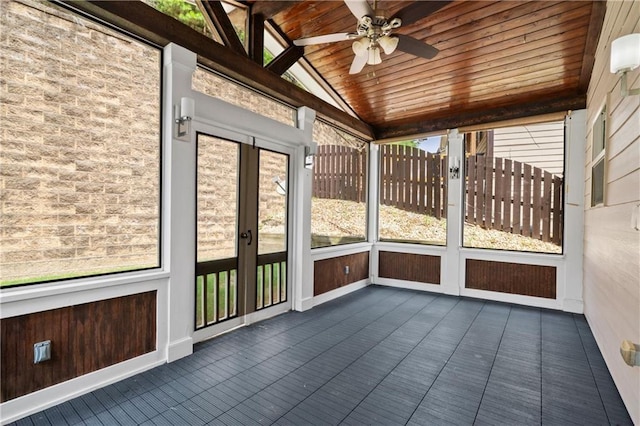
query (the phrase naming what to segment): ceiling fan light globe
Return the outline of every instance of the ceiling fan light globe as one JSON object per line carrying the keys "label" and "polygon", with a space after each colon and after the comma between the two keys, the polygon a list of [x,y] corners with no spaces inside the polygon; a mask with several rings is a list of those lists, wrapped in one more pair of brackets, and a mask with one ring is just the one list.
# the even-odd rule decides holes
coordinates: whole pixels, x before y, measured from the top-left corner
{"label": "ceiling fan light globe", "polygon": [[384,36],[378,40],[378,42],[380,46],[384,50],[385,54],[389,55],[393,53],[396,49],[400,40],[396,37]]}
{"label": "ceiling fan light globe", "polygon": [[367,54],[368,47],[366,42],[362,39],[358,40],[357,40],[352,44],[352,48],[356,56],[366,56]]}
{"label": "ceiling fan light globe", "polygon": [[368,50],[368,58],[367,63],[370,65],[376,65],[381,63],[382,61],[380,54],[380,48],[376,46],[374,47],[370,47]]}

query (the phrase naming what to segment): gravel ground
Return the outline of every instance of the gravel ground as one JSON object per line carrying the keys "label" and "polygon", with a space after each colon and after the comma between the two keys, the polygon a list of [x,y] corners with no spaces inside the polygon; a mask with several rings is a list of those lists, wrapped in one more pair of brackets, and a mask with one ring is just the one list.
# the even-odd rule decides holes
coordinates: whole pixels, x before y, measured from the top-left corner
{"label": "gravel ground", "polygon": [[[446,220],[440,220],[421,214],[405,211],[389,206],[380,206],[380,235],[381,239],[408,240],[444,245],[446,241]],[[337,236],[349,235],[354,236],[364,236],[366,231],[366,204],[348,201],[313,198],[312,203],[312,233],[316,235]],[[473,225],[464,225],[464,245],[468,247],[491,248],[495,249],[552,253],[561,253],[561,246],[522,236],[496,230],[486,230]]]}

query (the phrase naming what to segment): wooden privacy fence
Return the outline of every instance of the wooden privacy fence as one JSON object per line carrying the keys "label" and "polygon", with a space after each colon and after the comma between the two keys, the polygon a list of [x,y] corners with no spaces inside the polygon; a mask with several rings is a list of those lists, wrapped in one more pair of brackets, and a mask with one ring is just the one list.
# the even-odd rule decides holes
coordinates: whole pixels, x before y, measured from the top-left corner
{"label": "wooden privacy fence", "polygon": [[524,163],[498,157],[490,158],[479,155],[467,158],[466,177],[467,184],[465,221],[489,229],[495,229],[538,239],[560,245],[562,240],[562,222],[563,212],[562,208],[563,178]]}
{"label": "wooden privacy fence", "polygon": [[380,204],[391,206],[405,210],[430,215],[439,219],[446,216],[447,210],[446,157],[408,146],[396,145],[381,145],[380,150]]}
{"label": "wooden privacy fence", "polygon": [[[483,155],[467,157],[465,171],[465,222],[489,229],[494,229],[560,244],[562,239],[562,197],[563,179],[531,165],[498,157],[488,158]],[[439,154],[431,154],[419,149],[400,145],[381,145],[380,150],[380,204],[446,219],[447,209],[447,157]],[[313,196],[364,202],[366,194],[365,186],[366,154],[352,148],[327,145],[319,147],[314,168]]]}
{"label": "wooden privacy fence", "polygon": [[367,158],[366,151],[344,146],[334,145],[320,145],[318,149],[315,160],[313,186],[313,193],[315,197],[366,202],[366,182]]}

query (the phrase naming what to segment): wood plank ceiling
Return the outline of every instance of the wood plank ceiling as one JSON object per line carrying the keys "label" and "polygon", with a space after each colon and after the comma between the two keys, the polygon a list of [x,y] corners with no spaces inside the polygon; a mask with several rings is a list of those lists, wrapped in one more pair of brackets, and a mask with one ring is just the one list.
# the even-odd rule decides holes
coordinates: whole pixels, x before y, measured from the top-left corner
{"label": "wood plank ceiling", "polygon": [[[397,29],[396,33],[408,35],[435,46],[440,52],[430,61],[396,50],[375,66],[367,65],[360,74],[350,75],[349,70],[354,55],[350,40],[299,48],[291,43],[298,38],[355,31],[357,21],[343,1],[317,0],[246,0],[242,2],[250,8],[248,52],[234,40],[235,34],[219,2],[214,0],[196,0],[216,26],[216,31],[231,39],[221,45],[141,2],[61,0],[68,5],[147,39],[161,46],[173,42],[197,53],[199,63],[296,107],[306,105],[316,110],[320,117],[366,139],[380,140],[405,138],[460,127],[585,108],[587,88],[593,67],[595,50],[602,26],[606,4],[603,0],[550,0],[536,1],[454,0],[430,15]],[[355,118],[279,77],[300,55],[359,117]],[[289,47],[266,68],[262,63],[262,36],[266,21]],[[376,7],[388,18],[415,2],[379,0]]]}
{"label": "wood plank ceiling", "polygon": [[[456,0],[431,15],[396,31],[429,43],[441,51],[434,59],[426,60],[397,50],[390,55],[384,55],[380,65],[367,65],[361,73],[350,76],[349,69],[354,55],[351,40],[304,47],[304,57],[363,121],[371,125],[377,138],[390,138],[436,131],[458,126],[586,107],[586,92],[593,65],[593,57],[604,15],[605,3],[598,1],[476,1]],[[270,11],[273,16],[266,16],[289,40],[332,33],[355,32],[356,20],[343,1],[305,1],[273,2],[260,0],[251,2],[254,10]],[[389,18],[412,2],[379,0],[377,7]]]}

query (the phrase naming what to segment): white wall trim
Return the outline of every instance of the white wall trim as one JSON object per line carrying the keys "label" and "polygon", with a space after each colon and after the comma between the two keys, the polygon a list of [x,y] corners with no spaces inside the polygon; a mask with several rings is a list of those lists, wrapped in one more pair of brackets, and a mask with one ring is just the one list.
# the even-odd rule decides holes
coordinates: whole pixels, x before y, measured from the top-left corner
{"label": "white wall trim", "polygon": [[419,254],[426,255],[441,256],[445,255],[447,251],[445,246],[425,245],[417,244],[379,241],[374,244],[379,251],[384,251],[402,253]]}
{"label": "white wall trim", "polygon": [[51,283],[45,287],[33,286],[3,289],[0,295],[0,318],[5,318],[48,310],[71,306],[101,300],[145,292],[165,287],[169,273],[157,272],[139,272],[74,280],[62,283]]}
{"label": "white wall trim", "polygon": [[560,255],[537,253],[520,252],[497,250],[482,249],[462,248],[460,251],[460,256],[463,263],[467,259],[493,261],[524,264],[561,267],[565,261],[564,256]]}
{"label": "white wall trim", "polygon": [[584,305],[583,300],[578,300],[566,298],[562,298],[562,310],[566,312],[574,313],[579,314],[584,314]]}
{"label": "white wall trim", "polygon": [[375,283],[372,284],[405,289],[423,291],[441,294],[444,293],[440,285],[436,284],[409,281],[394,279],[377,277]]}
{"label": "white wall trim", "polygon": [[364,288],[369,285],[369,280],[365,279],[356,282],[330,291],[314,297],[313,298],[309,298],[303,301],[303,305],[307,308],[304,310],[306,310],[319,305],[341,297],[358,290]]}
{"label": "white wall trim", "polygon": [[167,362],[172,362],[178,359],[191,355],[193,352],[193,339],[189,336],[190,337],[185,337],[179,340],[170,342],[168,346],[167,353]]}
{"label": "white wall trim", "polygon": [[3,403],[1,407],[2,416],[1,424],[7,424],[90,392],[140,373],[165,363],[164,352],[158,350],[153,352],[78,377]]}
{"label": "white wall trim", "polygon": [[314,261],[334,258],[337,257],[369,251],[373,245],[372,243],[366,242],[356,243],[313,249],[311,251],[311,259]]}
{"label": "white wall trim", "polygon": [[558,310],[562,308],[560,302],[556,299],[549,299],[505,293],[482,290],[463,288],[460,294],[461,296],[487,300],[502,302],[521,305]]}

